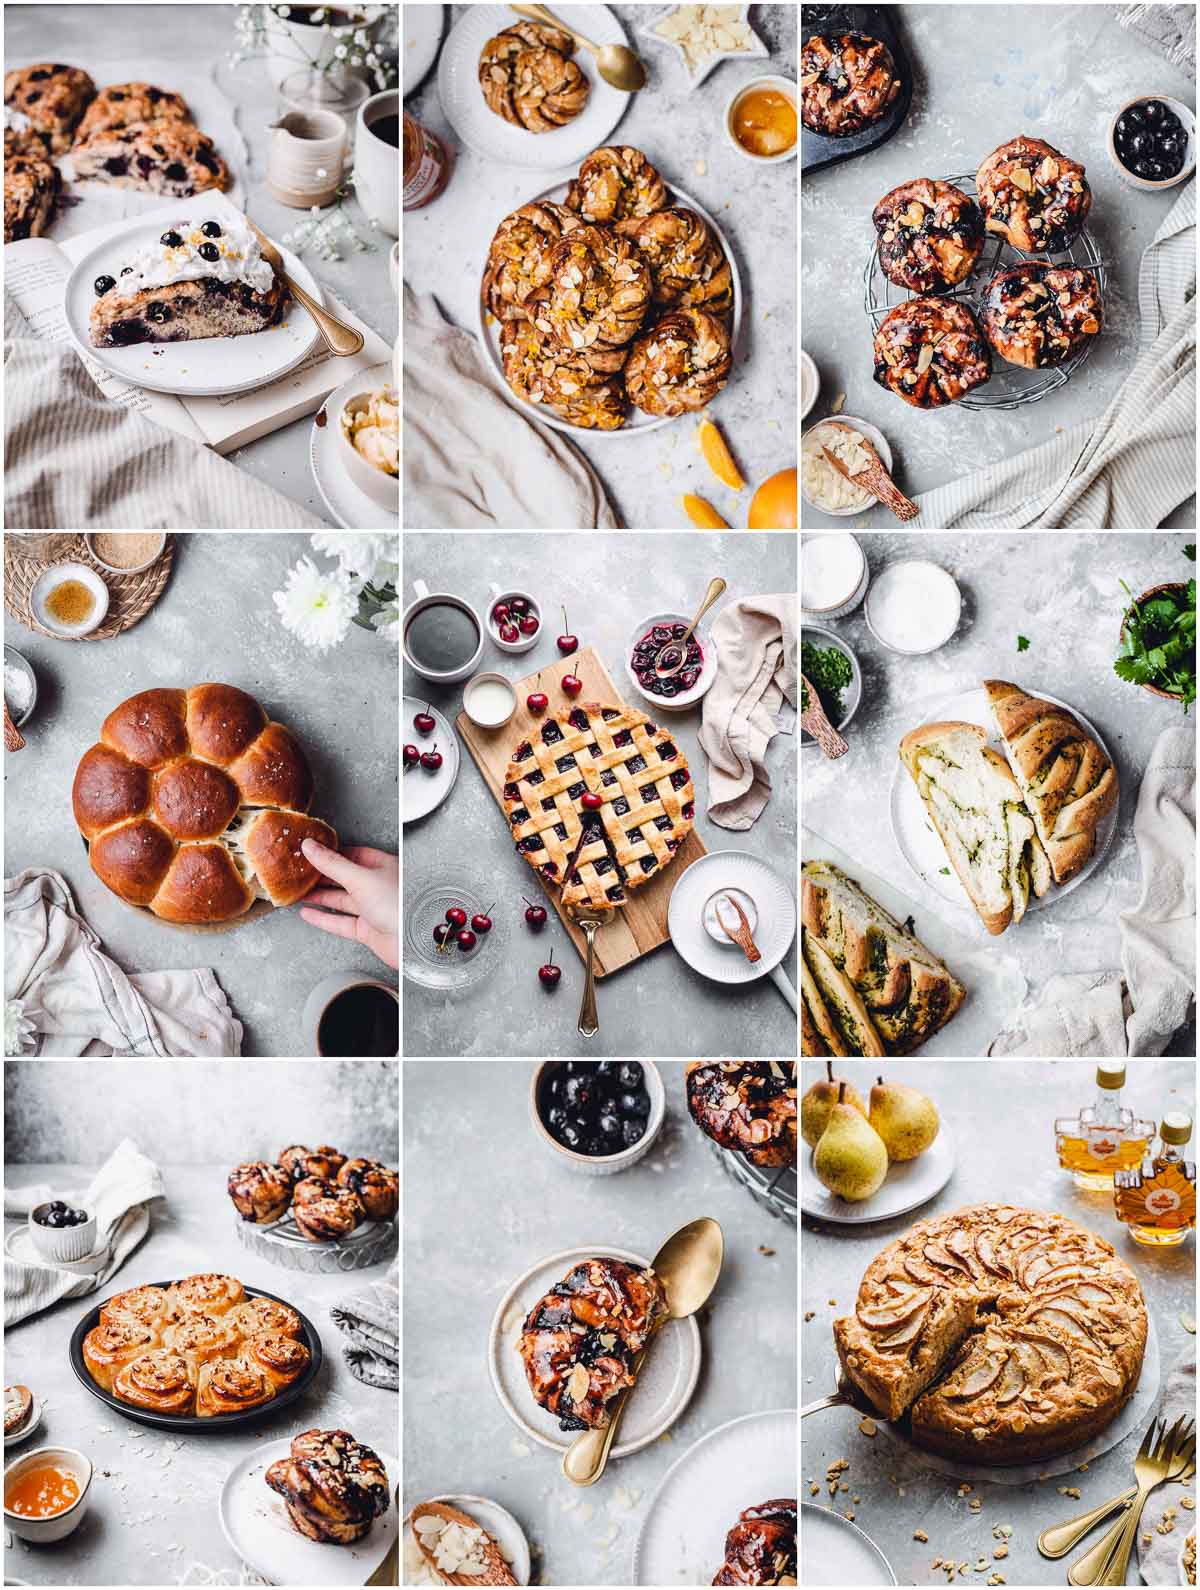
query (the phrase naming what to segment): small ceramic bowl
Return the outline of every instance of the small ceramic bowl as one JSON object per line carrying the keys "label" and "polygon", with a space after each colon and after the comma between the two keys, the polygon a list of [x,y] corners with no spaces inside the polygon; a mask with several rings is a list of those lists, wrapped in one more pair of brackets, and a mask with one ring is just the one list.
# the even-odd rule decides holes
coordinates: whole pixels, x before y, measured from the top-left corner
{"label": "small ceramic bowl", "polygon": [[[1146,191],[1165,191],[1181,185],[1193,175],[1196,165],[1196,134],[1194,110],[1182,101],[1163,94],[1141,94],[1124,103],[1113,116],[1108,131],[1106,143],[1110,161],[1119,176],[1128,184]],[[1142,177],[1124,165],[1117,153],[1115,135],[1117,122],[1132,109],[1154,100],[1164,105],[1178,118],[1181,125],[1181,134],[1188,138],[1187,148],[1181,168],[1174,176],[1155,180]]]}
{"label": "small ceramic bowl", "polygon": [[[37,621],[48,631],[64,638],[79,638],[97,629],[105,618],[109,604],[109,589],[94,569],[82,563],[69,562],[49,566],[36,580],[30,594],[30,604]],[[94,599],[93,608],[85,620],[73,625],[63,623],[49,612],[46,603],[52,592],[68,580],[75,580],[86,586]]]}
{"label": "small ceramic bowl", "polygon": [[357,486],[383,509],[398,510],[399,500],[399,479],[369,463],[358,451],[353,444],[343,422],[343,414],[352,415],[366,409],[372,394],[369,390],[348,395],[335,418],[334,425],[337,438],[338,456],[343,468]]}
{"label": "small ceramic bowl", "polygon": [[94,1213],[89,1210],[87,1222],[61,1228],[49,1227],[39,1222],[34,1216],[44,1215],[51,1205],[44,1202],[33,1209],[28,1218],[30,1240],[36,1252],[51,1263],[65,1262],[72,1263],[88,1257],[94,1250],[96,1243],[97,1223]]}
{"label": "small ceramic bowl", "polygon": [[535,1067],[531,1077],[529,1100],[530,1113],[536,1137],[573,1172],[589,1176],[606,1176],[628,1169],[646,1154],[661,1130],[666,1110],[664,1085],[655,1065],[643,1060],[641,1064],[651,1107],[645,1132],[638,1142],[615,1154],[604,1156],[585,1155],[565,1148],[551,1134],[539,1114],[538,1102],[546,1061]]}
{"label": "small ceramic bowl", "polygon": [[[515,655],[528,651],[542,639],[545,623],[542,606],[536,597],[527,590],[520,588],[501,589],[493,583],[490,588],[490,597],[485,619],[489,637],[500,650]],[[528,611],[538,619],[538,629],[529,635],[518,633],[517,640],[506,640],[501,635],[501,622],[493,616],[497,605],[508,605],[515,597],[528,603]]]}
{"label": "small ceramic bowl", "polygon": [[100,566],[117,576],[129,575],[140,572],[150,567],[164,551],[166,537],[164,533],[158,537],[158,543],[153,553],[140,563],[130,566],[119,566],[106,562],[96,548],[96,535],[88,534],[85,538],[90,554]]}
{"label": "small ceramic bowl", "polygon": [[[6,1467],[4,1476],[5,1490],[5,1526],[17,1537],[35,1544],[43,1544],[60,1540],[71,1534],[83,1518],[89,1504],[93,1465],[81,1451],[59,1446],[43,1446],[22,1455]],[[74,1474],[79,1486],[79,1497],[64,1511],[49,1518],[31,1518],[11,1510],[8,1505],[9,1490],[14,1481],[31,1468],[51,1465],[69,1470]]]}
{"label": "small ceramic bowl", "polygon": [[15,648],[6,644],[4,648],[4,658],[6,666],[14,668],[26,676],[30,684],[31,694],[28,704],[19,712],[13,712],[10,703],[10,710],[15,726],[20,728],[32,718],[37,704],[37,680],[34,671],[26,658]]}
{"label": "small ceramic bowl", "polygon": [[641,699],[645,709],[657,714],[685,710],[702,699],[714,682],[718,671],[717,646],[703,625],[698,625],[694,635],[704,656],[698,679],[689,690],[681,690],[673,696],[661,696],[643,687],[632,666],[633,653],[640,641],[656,626],[688,626],[691,616],[674,613],[661,613],[651,615],[635,624],[632,635],[626,642],[625,668],[632,687]]}

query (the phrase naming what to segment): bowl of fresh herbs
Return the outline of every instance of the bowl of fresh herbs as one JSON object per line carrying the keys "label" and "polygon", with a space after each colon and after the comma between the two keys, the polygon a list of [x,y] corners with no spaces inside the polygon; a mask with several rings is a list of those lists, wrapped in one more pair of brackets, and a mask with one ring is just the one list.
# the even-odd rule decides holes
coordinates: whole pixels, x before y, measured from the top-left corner
{"label": "bowl of fresh herbs", "polygon": [[1153,695],[1182,703],[1185,713],[1196,698],[1196,587],[1194,578],[1185,582],[1171,582],[1153,587],[1134,600],[1123,580],[1121,584],[1132,600],[1124,613],[1120,635],[1120,652],[1114,664],[1115,672],[1124,680],[1135,683]]}
{"label": "bowl of fresh herbs", "polygon": [[[850,722],[861,700],[861,671],[854,653],[830,631],[815,627],[802,629],[801,671],[816,691],[826,716],[835,729],[841,730]],[[809,746],[818,742],[802,728],[802,745]],[[808,709],[807,691],[802,681],[802,712]]]}

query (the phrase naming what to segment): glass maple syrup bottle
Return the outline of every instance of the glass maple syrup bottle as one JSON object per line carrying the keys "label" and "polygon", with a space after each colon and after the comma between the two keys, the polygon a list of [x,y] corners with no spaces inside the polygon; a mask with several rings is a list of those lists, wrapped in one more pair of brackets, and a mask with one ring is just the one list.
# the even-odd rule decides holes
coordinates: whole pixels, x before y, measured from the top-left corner
{"label": "glass maple syrup bottle", "polygon": [[1154,1122],[1135,1119],[1132,1110],[1122,1105],[1120,1095],[1125,1082],[1125,1064],[1098,1065],[1096,1073],[1098,1092],[1094,1103],[1081,1109],[1076,1118],[1059,1118],[1054,1122],[1059,1165],[1072,1173],[1077,1186],[1091,1190],[1107,1190],[1113,1187],[1115,1172],[1139,1166],[1155,1134]]}
{"label": "glass maple syrup bottle", "polygon": [[1195,1226],[1196,1206],[1196,1165],[1182,1158],[1182,1150],[1191,1137],[1192,1121],[1184,1112],[1165,1115],[1160,1128],[1161,1148],[1159,1153],[1136,1168],[1118,1172],[1114,1179],[1114,1206],[1117,1219],[1128,1226],[1134,1240],[1144,1245],[1167,1246],[1180,1244]]}

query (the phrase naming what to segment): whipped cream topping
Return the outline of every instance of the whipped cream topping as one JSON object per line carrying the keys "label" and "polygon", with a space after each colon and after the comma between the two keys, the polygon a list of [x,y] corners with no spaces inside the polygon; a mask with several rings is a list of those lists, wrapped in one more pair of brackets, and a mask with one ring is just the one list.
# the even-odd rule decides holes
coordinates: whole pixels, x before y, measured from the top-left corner
{"label": "whipped cream topping", "polygon": [[[220,227],[220,236],[210,237],[201,229],[206,223],[176,223],[164,230],[158,242],[129,259],[117,277],[117,288],[123,296],[143,289],[166,286],[180,281],[213,278],[229,283],[240,282],[259,292],[269,291],[274,281],[274,271],[262,255],[258,238],[246,222],[229,222],[223,218],[215,223]],[[179,244],[161,242],[161,237],[179,236]]]}
{"label": "whipped cream topping", "polygon": [[4,110],[6,131],[12,131],[19,134],[28,131],[32,125],[30,118],[24,113],[6,105]]}

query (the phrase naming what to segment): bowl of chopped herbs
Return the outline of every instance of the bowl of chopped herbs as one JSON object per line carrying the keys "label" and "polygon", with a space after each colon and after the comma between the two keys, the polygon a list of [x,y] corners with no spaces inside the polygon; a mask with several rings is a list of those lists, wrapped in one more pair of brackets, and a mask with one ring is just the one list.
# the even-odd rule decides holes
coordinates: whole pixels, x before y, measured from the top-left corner
{"label": "bowl of chopped herbs", "polygon": [[1185,713],[1196,698],[1196,586],[1194,577],[1186,582],[1172,582],[1155,586],[1133,600],[1128,586],[1120,582],[1132,601],[1124,613],[1120,635],[1120,651],[1113,668],[1121,679],[1137,684],[1151,694],[1183,704]]}
{"label": "bowl of chopped herbs", "polygon": [[[801,672],[816,691],[825,714],[834,728],[840,730],[848,724],[856,711],[861,698],[861,671],[855,654],[831,632],[822,628],[809,627],[802,630]],[[816,745],[816,741],[806,730],[802,730],[802,745]],[[807,693],[802,679],[802,712],[808,709]]]}

